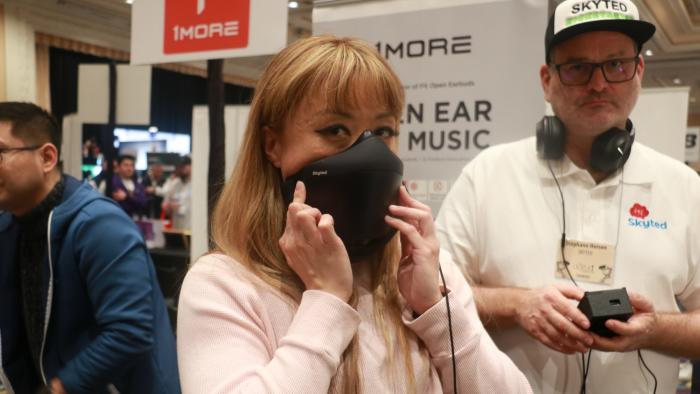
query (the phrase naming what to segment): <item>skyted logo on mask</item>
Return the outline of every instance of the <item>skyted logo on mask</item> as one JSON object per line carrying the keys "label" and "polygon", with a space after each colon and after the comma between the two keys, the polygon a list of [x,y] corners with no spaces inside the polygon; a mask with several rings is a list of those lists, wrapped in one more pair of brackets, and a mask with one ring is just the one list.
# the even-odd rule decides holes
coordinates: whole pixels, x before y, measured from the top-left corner
{"label": "skyted logo on mask", "polygon": [[650,214],[649,210],[645,206],[638,203],[635,203],[629,210],[630,217],[628,219],[628,224],[633,227],[636,227],[645,229],[654,228],[664,230],[668,229],[668,225],[667,221],[658,221],[651,218],[648,218]]}
{"label": "skyted logo on mask", "polygon": [[250,10],[250,0],[165,0],[164,49],[164,53],[170,54],[243,48],[248,46]]}

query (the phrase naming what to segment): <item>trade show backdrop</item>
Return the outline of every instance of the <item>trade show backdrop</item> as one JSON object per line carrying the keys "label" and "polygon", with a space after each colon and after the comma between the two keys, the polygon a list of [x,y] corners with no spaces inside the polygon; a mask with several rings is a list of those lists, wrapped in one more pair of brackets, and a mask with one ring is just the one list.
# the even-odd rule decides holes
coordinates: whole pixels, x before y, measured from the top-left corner
{"label": "trade show backdrop", "polygon": [[543,96],[537,75],[544,58],[543,40],[547,11],[547,1],[501,0],[448,0],[436,1],[414,0],[389,0],[327,7],[315,7],[313,15],[313,31],[315,35],[327,33],[343,36],[353,36],[369,41],[391,63],[404,84],[407,102],[401,127],[400,155],[405,165],[405,177],[412,195],[430,205],[436,212],[455,178],[466,163],[487,147],[533,135],[536,121],[544,115]]}
{"label": "trade show backdrop", "polygon": [[[400,155],[405,164],[405,174],[411,193],[437,211],[452,183],[466,163],[489,146],[534,135],[536,122],[547,112],[539,79],[539,68],[544,62],[543,41],[547,18],[547,0],[384,0],[372,2],[314,8],[314,34],[328,33],[362,38],[374,45],[396,70],[405,87],[407,101],[401,128]],[[637,130],[637,140],[678,160],[684,160],[687,128],[688,87],[643,89],[631,117]]]}
{"label": "trade show backdrop", "polygon": [[[534,135],[536,122],[545,114],[546,108],[539,79],[539,66],[544,63],[543,40],[547,17],[547,0],[386,0],[363,3],[330,6],[314,5],[314,35],[326,33],[363,38],[376,47],[396,70],[405,87],[407,102],[401,127],[400,155],[405,164],[405,177],[413,196],[429,204],[436,214],[449,188],[464,166],[481,151],[496,144],[508,142]],[[684,88],[644,89],[632,117],[637,129],[638,140],[679,160],[683,160],[686,135],[688,89]],[[208,120],[206,108],[195,108],[193,118],[193,190],[205,190],[208,152]],[[239,106],[226,109],[226,177],[235,162],[240,139],[245,129],[249,107]],[[207,250],[206,196],[193,193],[192,261]]]}

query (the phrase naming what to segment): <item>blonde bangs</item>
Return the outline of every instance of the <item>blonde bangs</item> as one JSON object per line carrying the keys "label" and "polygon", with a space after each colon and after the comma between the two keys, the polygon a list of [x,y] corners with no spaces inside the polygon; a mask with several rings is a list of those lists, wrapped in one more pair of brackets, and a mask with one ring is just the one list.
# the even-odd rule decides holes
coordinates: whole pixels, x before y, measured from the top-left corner
{"label": "blonde bangs", "polygon": [[[395,74],[385,72],[390,67],[379,58],[375,57],[368,58],[365,54],[359,52],[353,48],[345,48],[349,49],[344,53],[339,53],[323,67],[325,73],[315,73],[310,88],[312,92],[318,92],[324,95],[329,109],[335,112],[345,112],[349,109],[361,108],[367,101],[386,104],[388,110],[396,119],[400,119],[404,104],[404,98],[403,89],[398,78]],[[368,47],[367,50],[374,51],[374,49]]]}
{"label": "blonde bangs", "polygon": [[307,97],[322,96],[331,111],[342,112],[360,107],[367,100],[386,104],[389,111],[395,118],[400,120],[404,105],[404,91],[398,76],[394,73],[387,61],[378,54],[375,48],[358,39],[327,36],[311,37],[302,43],[292,45],[289,51],[272,62],[266,71],[271,77],[266,85],[268,101],[263,112],[264,125],[282,129],[284,124],[296,111]]}

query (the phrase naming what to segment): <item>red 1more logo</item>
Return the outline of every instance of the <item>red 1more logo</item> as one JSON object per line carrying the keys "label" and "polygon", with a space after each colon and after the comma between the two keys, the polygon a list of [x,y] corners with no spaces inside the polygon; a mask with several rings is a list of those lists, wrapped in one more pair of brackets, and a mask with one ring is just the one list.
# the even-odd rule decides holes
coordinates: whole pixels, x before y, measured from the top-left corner
{"label": "red 1more logo", "polygon": [[165,0],[164,53],[171,54],[243,48],[248,47],[248,40],[250,20],[250,0]]}

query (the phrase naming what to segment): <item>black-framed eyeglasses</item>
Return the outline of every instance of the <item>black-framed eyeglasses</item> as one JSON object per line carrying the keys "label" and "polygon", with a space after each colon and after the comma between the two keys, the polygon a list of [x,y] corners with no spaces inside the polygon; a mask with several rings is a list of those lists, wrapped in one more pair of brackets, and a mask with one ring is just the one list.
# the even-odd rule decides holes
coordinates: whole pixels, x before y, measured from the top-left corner
{"label": "black-framed eyeglasses", "polygon": [[637,57],[612,59],[600,63],[586,62],[573,62],[558,64],[552,64],[557,70],[561,83],[569,86],[580,85],[585,85],[589,83],[596,68],[600,68],[606,81],[610,83],[619,83],[628,81],[633,79],[641,58]]}
{"label": "black-framed eyeglasses", "polygon": [[0,164],[3,162],[5,154],[10,152],[31,151],[35,150],[41,147],[43,145],[33,145],[35,146],[16,147],[4,148],[0,148]]}

